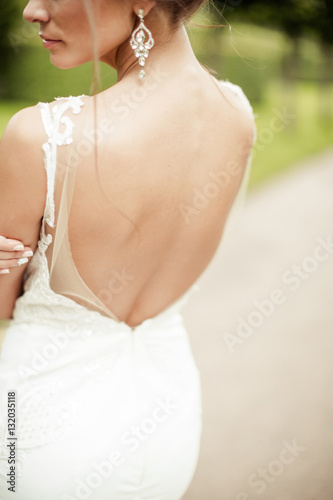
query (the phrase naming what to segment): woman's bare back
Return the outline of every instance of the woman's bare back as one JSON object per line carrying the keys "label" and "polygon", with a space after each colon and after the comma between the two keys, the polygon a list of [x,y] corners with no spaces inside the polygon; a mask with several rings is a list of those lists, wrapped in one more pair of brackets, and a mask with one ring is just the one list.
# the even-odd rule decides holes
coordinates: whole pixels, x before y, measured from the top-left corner
{"label": "woman's bare back", "polygon": [[164,310],[188,289],[198,278],[210,262],[220,242],[227,216],[242,179],[253,140],[253,119],[243,101],[226,85],[221,90],[208,73],[193,71],[173,79],[160,77],[149,81],[143,91],[133,90],[121,82],[98,95],[97,114],[98,169],[100,182],[111,203],[103,195],[96,179],[92,141],[94,131],[93,98],[86,96],[80,113],[72,118],[74,125],[73,143],[58,150],[58,166],[68,164],[68,158],[79,158],[71,214],[69,220],[69,238],[72,255],[79,274],[88,287],[118,319],[133,327]]}

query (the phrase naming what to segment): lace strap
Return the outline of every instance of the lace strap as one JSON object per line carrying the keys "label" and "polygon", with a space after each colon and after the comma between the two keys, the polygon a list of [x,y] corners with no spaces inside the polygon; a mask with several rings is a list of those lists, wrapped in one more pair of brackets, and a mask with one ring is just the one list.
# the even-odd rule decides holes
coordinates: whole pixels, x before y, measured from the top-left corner
{"label": "lace strap", "polygon": [[[55,217],[54,196],[55,177],[57,162],[57,146],[60,146],[72,143],[72,133],[74,126],[73,122],[68,116],[64,116],[65,111],[70,108],[74,114],[79,114],[81,106],[85,103],[81,99],[84,95],[79,96],[70,96],[66,98],[55,98],[60,103],[53,106],[51,111],[49,103],[39,102],[41,113],[41,117],[48,139],[42,146],[44,153],[44,164],[47,174],[47,195],[43,221],[48,223],[50,227],[54,228]],[[63,130],[59,131],[62,124]]]}

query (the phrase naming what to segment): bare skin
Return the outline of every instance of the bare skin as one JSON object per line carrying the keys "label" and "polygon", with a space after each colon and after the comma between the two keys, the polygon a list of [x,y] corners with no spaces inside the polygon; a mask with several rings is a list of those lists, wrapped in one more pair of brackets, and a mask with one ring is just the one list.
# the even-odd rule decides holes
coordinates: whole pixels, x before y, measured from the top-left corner
{"label": "bare skin", "polygon": [[[253,139],[253,120],[241,100],[228,89],[224,89],[222,94],[194,56],[184,26],[171,34],[166,16],[157,16],[154,10],[155,2],[123,2],[101,0],[94,4],[100,15],[97,19],[98,58],[118,71],[118,83],[97,95],[98,127],[105,120],[112,120],[111,132],[105,132],[99,145],[99,171],[102,184],[113,204],[108,204],[101,195],[91,157],[81,158],[69,227],[71,251],[79,273],[87,285],[120,320],[133,327],[164,310],[195,282],[210,262],[219,244],[230,208],[242,179]],[[50,0],[30,0],[24,12],[27,21],[40,23],[42,33],[63,41],[50,48],[50,61],[59,68],[72,67],[92,59],[89,26],[80,0],[58,3],[56,9]],[[29,192],[34,201],[29,224],[25,223],[25,242],[35,251],[46,197],[46,179],[41,156],[35,154],[34,161],[30,162],[30,172],[23,171],[19,173],[25,186],[34,179]],[[146,11],[145,23],[154,35],[155,45],[151,50],[145,68],[147,75],[144,83],[138,79],[139,66],[129,42],[136,13],[140,7]],[[26,264],[12,270],[12,284],[8,275],[0,276],[1,318],[10,318],[17,297],[21,291],[23,272]],[[25,132],[27,119],[37,124],[27,142],[33,151],[40,150],[45,138],[38,109],[33,107],[23,113],[15,128]],[[86,96],[80,114],[75,117],[74,141],[80,141],[86,132],[93,129],[93,97]],[[0,235],[15,236],[14,228],[7,224],[10,211],[0,210]],[[0,165],[6,149],[12,147],[10,134],[16,123],[9,128],[0,153]],[[5,240],[0,238],[0,269],[3,263]],[[12,291],[5,305],[4,277]],[[60,151],[59,161],[65,163],[68,146]],[[17,203],[27,203],[23,189]],[[228,180],[222,185],[216,180],[222,176]],[[123,214],[136,224],[138,232]],[[124,278],[114,281],[114,277],[120,275]],[[115,25],[114,31],[106,28]]]}

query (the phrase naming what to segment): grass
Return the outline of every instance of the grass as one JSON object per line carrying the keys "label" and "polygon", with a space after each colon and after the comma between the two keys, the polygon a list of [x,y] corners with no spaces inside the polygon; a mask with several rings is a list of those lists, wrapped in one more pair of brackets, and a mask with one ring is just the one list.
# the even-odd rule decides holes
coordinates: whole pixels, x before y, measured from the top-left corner
{"label": "grass", "polygon": [[[319,89],[316,85],[303,83],[297,85],[294,93],[284,94],[279,84],[275,83],[268,89],[264,102],[253,107],[257,116],[256,122],[258,134],[258,139],[254,149],[254,156],[250,184],[251,188],[278,173],[282,173],[294,164],[303,159],[333,145],[333,117],[320,117],[319,108],[320,104]],[[291,116],[285,119],[285,123],[278,117],[284,114],[284,110]],[[276,132],[276,127],[282,130]]]}

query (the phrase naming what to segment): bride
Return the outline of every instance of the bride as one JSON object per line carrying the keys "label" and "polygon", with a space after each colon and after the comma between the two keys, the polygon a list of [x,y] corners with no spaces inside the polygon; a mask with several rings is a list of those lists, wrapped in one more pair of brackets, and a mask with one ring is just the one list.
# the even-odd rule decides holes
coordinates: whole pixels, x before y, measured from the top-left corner
{"label": "bride", "polygon": [[88,498],[95,500],[174,500],[182,498],[193,477],[199,454],[202,420],[200,379],[180,310],[197,286],[196,282],[210,262],[218,248],[230,211],[248,171],[255,132],[252,108],[239,87],[216,79],[195,59],[184,25],[206,0],[125,0],[69,1],[30,0],[23,12],[26,21],[40,24],[40,37],[53,65],[64,70],[98,59],[117,70],[117,84],[91,96],[86,95],[63,97],[21,110],[9,121],[0,143],[0,319],[8,320],[0,358],[1,425],[0,488],[1,498],[57,500]]}

